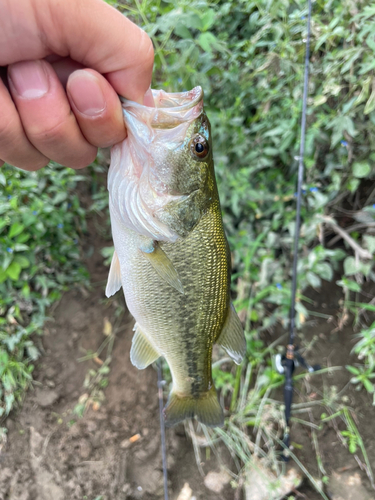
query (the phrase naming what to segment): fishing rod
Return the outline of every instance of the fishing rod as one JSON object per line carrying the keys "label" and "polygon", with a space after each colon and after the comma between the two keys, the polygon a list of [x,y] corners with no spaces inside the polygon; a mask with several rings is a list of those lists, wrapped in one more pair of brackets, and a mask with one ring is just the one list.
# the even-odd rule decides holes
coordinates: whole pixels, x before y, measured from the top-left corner
{"label": "fishing rod", "polygon": [[162,376],[162,360],[160,357],[157,362],[158,388],[159,409],[160,429],[161,433],[162,455],[163,474],[164,488],[164,500],[169,500],[168,491],[168,484],[167,461],[166,438],[165,433],[165,426],[163,410],[164,403],[163,400],[163,387],[165,382]]}
{"label": "fishing rod", "polygon": [[308,364],[301,355],[295,345],[295,328],[297,280],[298,251],[300,234],[302,194],[302,187],[304,176],[304,161],[306,130],[307,102],[309,78],[309,69],[311,26],[312,0],[308,0],[308,9],[307,30],[304,73],[304,79],[302,107],[300,146],[298,161],[298,173],[297,196],[294,245],[294,253],[293,257],[290,320],[289,338],[285,356],[276,356],[276,367],[279,372],[285,375],[284,393],[285,415],[285,428],[283,441],[285,448],[283,456],[285,460],[288,460],[287,454],[290,444],[290,423],[291,409],[293,394],[293,373],[296,366],[301,365],[311,373],[321,367],[317,365],[313,367]]}

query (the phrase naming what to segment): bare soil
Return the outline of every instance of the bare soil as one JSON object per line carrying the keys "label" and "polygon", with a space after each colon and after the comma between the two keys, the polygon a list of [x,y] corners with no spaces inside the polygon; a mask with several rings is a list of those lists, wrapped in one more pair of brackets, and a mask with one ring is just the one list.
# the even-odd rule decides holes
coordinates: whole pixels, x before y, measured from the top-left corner
{"label": "bare soil", "polygon": [[[7,419],[8,441],[0,456],[0,500],[128,500],[137,499],[156,500],[164,498],[160,441],[156,371],[151,367],[141,372],[131,365],[129,358],[133,321],[127,314],[114,344],[108,386],[105,390],[105,401],[96,411],[92,408],[79,420],[73,411],[85,390],[83,384],[88,370],[99,366],[93,361],[77,361],[88,351],[95,351],[104,340],[103,318],[114,318],[120,295],[113,301],[105,300],[104,289],[108,271],[100,254],[101,247],[111,244],[98,234],[98,228],[105,226],[104,221],[91,220],[83,249],[93,285],[90,291],[78,289],[68,291],[51,313],[52,319],[39,342],[44,354],[37,368],[33,388],[29,391],[21,408]],[[182,426],[167,430],[170,499],[176,500],[185,483],[189,483],[197,500],[240,500],[243,496],[227,484],[220,494],[206,488],[203,477],[198,470],[192,444]],[[296,401],[317,398],[334,385],[343,392],[347,404],[352,407],[372,465],[375,469],[374,412],[370,394],[355,391],[353,385],[347,385],[351,375],[344,369],[296,386]],[[339,332],[332,333],[336,325],[319,319],[305,326],[302,344],[307,346],[315,334],[319,339],[307,353],[308,360],[313,364],[318,362],[323,366],[344,366],[356,361],[350,353],[353,345],[353,330],[348,326]],[[327,425],[318,435],[323,465],[328,475],[348,470],[357,471],[370,499],[375,497],[365,472],[359,468],[359,463],[340,442],[334,427]],[[296,445],[294,451],[305,466],[315,477],[319,477],[311,430],[307,426],[293,425],[292,440]],[[341,296],[336,288],[329,285],[324,293],[311,296],[324,313],[337,317]],[[305,481],[302,487],[295,493],[296,497],[312,500],[321,498]],[[201,465],[205,474],[211,471],[219,471],[219,464],[212,453]],[[318,419],[321,409],[314,410],[313,418]],[[128,440],[138,434],[139,438],[132,443]],[[224,461],[231,466],[223,450]],[[281,391],[273,397],[283,398]]]}

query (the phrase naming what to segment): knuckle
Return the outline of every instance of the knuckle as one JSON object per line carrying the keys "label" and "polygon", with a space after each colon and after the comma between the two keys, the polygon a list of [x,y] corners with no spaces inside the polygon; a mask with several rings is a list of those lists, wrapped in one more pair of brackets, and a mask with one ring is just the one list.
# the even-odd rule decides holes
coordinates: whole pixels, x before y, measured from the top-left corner
{"label": "knuckle", "polygon": [[9,143],[14,141],[16,137],[17,133],[17,121],[14,117],[10,117],[8,120],[4,118],[5,119],[0,120],[0,144],[3,143],[9,144]]}
{"label": "knuckle", "polygon": [[34,142],[48,143],[53,142],[60,141],[64,136],[66,132],[67,119],[66,115],[49,122],[36,122],[29,126],[26,132],[29,138]]}

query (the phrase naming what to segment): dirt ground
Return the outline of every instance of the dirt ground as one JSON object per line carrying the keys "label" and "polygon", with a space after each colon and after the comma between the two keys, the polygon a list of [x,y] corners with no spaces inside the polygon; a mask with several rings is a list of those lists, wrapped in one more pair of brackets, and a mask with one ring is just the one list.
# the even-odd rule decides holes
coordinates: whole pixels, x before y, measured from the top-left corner
{"label": "dirt ground", "polygon": [[[100,247],[110,245],[97,234],[101,221],[90,221],[84,248],[93,288],[89,291],[77,289],[67,292],[51,313],[52,319],[39,343],[44,352],[35,374],[35,384],[26,397],[22,408],[10,416],[5,423],[9,430],[7,443],[0,456],[0,500],[158,500],[164,498],[163,490],[157,391],[157,375],[152,367],[140,372],[131,365],[129,356],[132,334],[132,319],[126,315],[114,344],[108,386],[105,390],[105,400],[99,409],[91,409],[79,420],[73,411],[84,391],[83,383],[88,370],[99,366],[93,361],[78,361],[88,350],[95,351],[104,340],[103,329],[104,318],[114,318],[116,301],[105,301],[104,290],[108,270],[103,264]],[[242,500],[242,495],[227,484],[220,494],[207,489],[197,466],[192,444],[182,426],[167,430],[170,499],[176,500],[185,483],[189,484],[196,500]],[[304,400],[306,394],[320,394],[332,385],[344,390],[343,394],[354,411],[371,463],[375,469],[375,446],[373,438],[374,409],[370,396],[347,385],[350,377],[345,369],[312,381],[299,397]],[[307,354],[309,361],[327,366],[343,365],[356,362],[349,354],[353,344],[353,330],[349,327],[332,334],[335,324],[320,319],[305,326],[303,344],[307,345],[314,335],[318,335],[318,340]],[[375,497],[366,475],[356,460],[339,441],[335,429],[327,425],[319,437],[320,451],[327,474],[339,474],[348,470],[357,473],[370,499]],[[298,444],[295,452],[304,465],[318,478],[318,471],[309,428],[304,426],[294,426],[292,441]],[[337,315],[339,292],[331,287],[327,292],[311,297],[319,303],[326,314]],[[297,498],[313,500],[322,498],[305,482],[295,494]],[[219,470],[219,465],[212,453],[202,464],[204,474]],[[139,438],[133,444],[128,440],[138,434]]]}

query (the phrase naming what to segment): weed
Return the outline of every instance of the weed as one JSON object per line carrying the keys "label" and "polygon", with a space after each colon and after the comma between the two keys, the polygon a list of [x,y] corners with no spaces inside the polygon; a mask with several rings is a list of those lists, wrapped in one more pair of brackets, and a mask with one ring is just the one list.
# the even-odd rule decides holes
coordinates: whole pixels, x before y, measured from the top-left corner
{"label": "weed", "polygon": [[83,283],[87,281],[87,273],[80,262],[78,239],[85,230],[85,215],[76,192],[77,185],[84,177],[64,168],[53,164],[38,172],[23,172],[8,166],[3,167],[0,172],[0,373],[0,417],[8,414],[31,382],[34,363],[39,356],[37,336],[48,318],[48,308],[60,297],[62,292],[76,283]]}
{"label": "weed", "polygon": [[[91,368],[87,371],[83,386],[85,391],[80,397],[72,412],[79,417],[83,416],[90,406],[95,410],[98,410],[105,398],[104,394],[104,390],[107,386],[109,381],[110,366],[112,359],[112,352],[115,340],[118,333],[128,327],[128,324],[124,325],[122,321],[124,313],[124,309],[120,307],[115,315],[116,322],[114,327],[108,318],[104,318],[103,331],[105,339],[95,352],[86,352],[85,356],[78,360],[82,362],[91,361],[99,367]],[[101,360],[100,356],[105,352],[105,358]]]}

